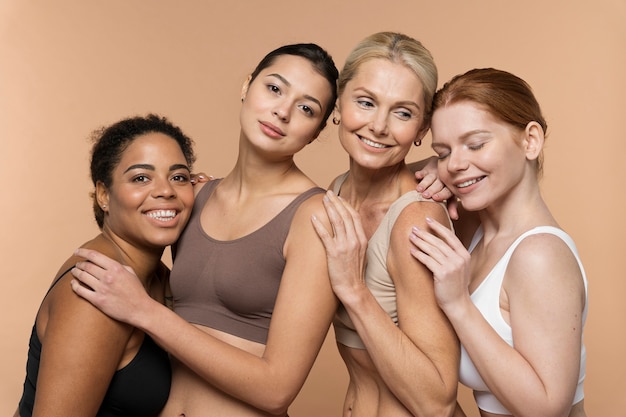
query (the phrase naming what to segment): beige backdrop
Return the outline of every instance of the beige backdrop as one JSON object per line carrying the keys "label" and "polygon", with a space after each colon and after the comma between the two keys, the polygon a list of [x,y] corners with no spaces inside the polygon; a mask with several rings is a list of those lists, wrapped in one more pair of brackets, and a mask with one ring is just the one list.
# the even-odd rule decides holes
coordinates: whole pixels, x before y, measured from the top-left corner
{"label": "beige backdrop", "polygon": [[[545,111],[551,131],[546,151],[545,196],[562,225],[576,240],[590,279],[590,314],[584,336],[588,350],[586,399],[589,416],[626,416],[626,343],[624,294],[626,289],[623,235],[625,231],[623,170],[626,146],[623,123],[626,106],[626,2],[622,0],[527,1],[517,2],[503,0],[427,1],[370,0],[297,2],[292,0],[254,1],[69,1],[0,0],[0,254],[2,262],[0,333],[0,416],[12,413],[21,392],[29,333],[38,305],[59,265],[77,246],[98,231],[91,217],[87,158],[89,146],[86,138],[91,129],[129,115],[160,112],[179,124],[197,141],[198,169],[217,176],[225,175],[235,162],[240,84],[264,53],[284,43],[311,41],[327,47],[340,67],[349,49],[364,36],[379,30],[402,31],[423,41],[434,55],[440,69],[440,84],[455,74],[474,67],[491,66],[511,71],[530,81]],[[338,416],[347,378],[330,336],[305,388],[290,412],[295,417]],[[347,160],[331,126],[298,157],[303,169],[323,186],[347,167]],[[431,153],[427,145],[410,154],[412,160]],[[476,415],[464,390],[461,401]]]}

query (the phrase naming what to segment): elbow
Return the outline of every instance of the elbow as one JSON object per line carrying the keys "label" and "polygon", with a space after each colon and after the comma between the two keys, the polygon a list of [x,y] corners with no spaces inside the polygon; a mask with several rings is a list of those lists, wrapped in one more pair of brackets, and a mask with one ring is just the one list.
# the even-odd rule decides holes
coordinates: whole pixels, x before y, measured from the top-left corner
{"label": "elbow", "polygon": [[533,406],[525,405],[521,404],[516,407],[510,407],[509,409],[514,412],[514,416],[527,417],[533,417],[539,415],[547,417],[567,417],[572,409],[571,400],[568,401],[562,400],[556,401],[548,401],[544,402],[540,401],[535,402]]}
{"label": "elbow", "polygon": [[267,394],[263,400],[263,404],[258,407],[264,411],[271,415],[282,416],[286,415],[289,407],[295,399],[297,392],[293,394],[292,390],[285,390],[277,389],[267,393]]}
{"label": "elbow", "polygon": [[428,417],[453,417],[457,408],[456,389],[455,389],[453,394],[449,394],[443,395],[438,398],[433,398],[429,401],[421,401],[408,408],[412,415]]}
{"label": "elbow", "polygon": [[451,398],[453,399],[432,404],[434,405],[426,412],[425,416],[442,417],[452,417],[455,412],[457,403],[455,398]]}

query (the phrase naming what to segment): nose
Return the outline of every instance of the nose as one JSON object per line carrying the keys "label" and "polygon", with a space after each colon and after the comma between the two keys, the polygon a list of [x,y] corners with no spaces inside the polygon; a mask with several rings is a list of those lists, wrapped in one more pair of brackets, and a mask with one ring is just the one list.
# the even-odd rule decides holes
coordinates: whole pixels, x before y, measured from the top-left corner
{"label": "nose", "polygon": [[154,178],[154,186],[152,194],[156,198],[162,197],[163,198],[171,198],[176,196],[176,191],[169,179],[170,178]]}
{"label": "nose", "polygon": [[468,168],[469,163],[462,150],[457,150],[455,151],[451,151],[447,159],[447,167],[448,171],[462,171]]}
{"label": "nose", "polygon": [[283,101],[276,104],[276,105],[272,111],[272,114],[284,122],[288,122],[290,113],[289,108],[289,103],[287,103]]}
{"label": "nose", "polygon": [[377,136],[384,136],[388,134],[387,114],[382,111],[376,111],[373,115],[372,119],[368,126],[369,130]]}

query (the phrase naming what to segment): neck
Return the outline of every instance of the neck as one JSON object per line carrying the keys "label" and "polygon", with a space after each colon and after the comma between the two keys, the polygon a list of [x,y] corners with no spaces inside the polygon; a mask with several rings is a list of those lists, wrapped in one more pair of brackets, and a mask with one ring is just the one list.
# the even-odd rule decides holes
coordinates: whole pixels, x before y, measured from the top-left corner
{"label": "neck", "polygon": [[558,226],[558,225],[542,197],[537,183],[526,186],[521,186],[513,190],[498,201],[494,202],[484,209],[479,211],[479,215],[486,241],[495,236],[501,236],[506,235],[517,236],[528,230],[541,225],[549,225]]}
{"label": "neck", "polygon": [[263,154],[258,150],[253,148],[243,139],[241,139],[237,161],[233,169],[223,180],[224,185],[233,186],[240,189],[242,193],[257,194],[264,194],[276,192],[282,184],[297,177],[304,177],[304,175],[296,165],[293,159],[293,155],[279,156],[267,154]]}
{"label": "neck", "polygon": [[415,187],[415,180],[412,174],[405,165],[404,161],[396,165],[379,169],[370,169],[359,165],[351,160],[349,174],[341,188],[341,196],[345,199],[354,207],[358,210],[358,207],[369,202],[374,203],[393,202],[410,189],[410,187]]}
{"label": "neck", "polygon": [[106,255],[117,261],[123,265],[131,267],[136,275],[145,286],[149,285],[160,264],[164,248],[142,248],[135,246],[124,240],[110,230],[105,226],[98,238],[101,242],[101,249],[99,244],[98,249]]}

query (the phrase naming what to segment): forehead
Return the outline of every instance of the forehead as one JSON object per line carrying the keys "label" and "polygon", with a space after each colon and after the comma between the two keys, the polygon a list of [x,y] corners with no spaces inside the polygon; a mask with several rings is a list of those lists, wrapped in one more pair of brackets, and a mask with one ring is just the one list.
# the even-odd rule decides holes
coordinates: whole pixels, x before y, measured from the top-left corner
{"label": "forehead", "polygon": [[275,75],[279,75],[287,81],[290,87],[305,94],[313,96],[323,103],[330,99],[332,93],[330,83],[314,66],[312,62],[305,58],[293,55],[280,55],[275,58],[272,64],[262,70],[257,78]]}
{"label": "forehead", "polygon": [[403,64],[380,58],[374,58],[366,61],[360,64],[353,79],[347,84],[353,88],[363,88],[388,95],[398,99],[419,101],[423,100],[423,84],[415,72]]}
{"label": "forehead", "polygon": [[120,165],[127,161],[141,159],[151,159],[185,160],[182,150],[176,140],[165,134],[158,132],[149,132],[137,136],[131,141],[121,154]]}
{"label": "forehead", "polygon": [[454,103],[445,105],[436,109],[432,117],[434,125],[435,119],[443,123],[437,123],[442,125],[451,121],[459,122],[457,124],[462,125],[474,122],[484,121],[489,118],[492,118],[490,113],[481,106],[470,101],[461,101]]}
{"label": "forehead", "polygon": [[477,103],[466,100],[443,106],[436,109],[433,114],[431,122],[431,130],[434,142],[439,142],[448,139],[453,139],[461,137],[472,132],[487,131],[491,131],[511,128],[508,124],[495,117],[488,109]]}

